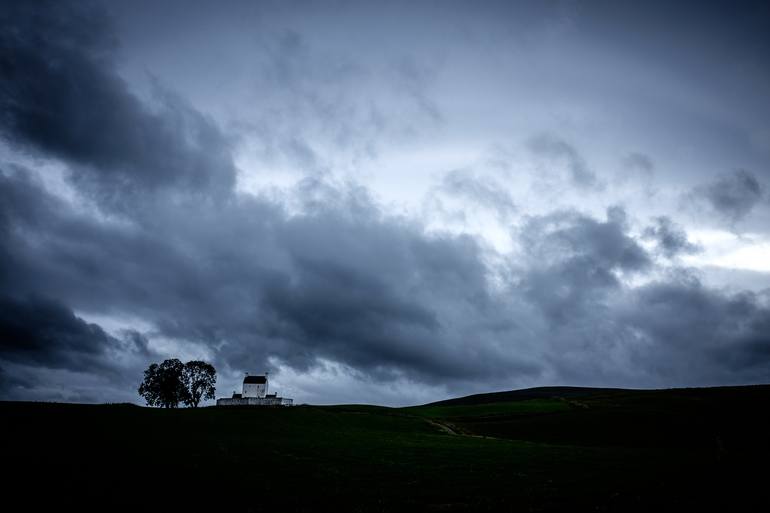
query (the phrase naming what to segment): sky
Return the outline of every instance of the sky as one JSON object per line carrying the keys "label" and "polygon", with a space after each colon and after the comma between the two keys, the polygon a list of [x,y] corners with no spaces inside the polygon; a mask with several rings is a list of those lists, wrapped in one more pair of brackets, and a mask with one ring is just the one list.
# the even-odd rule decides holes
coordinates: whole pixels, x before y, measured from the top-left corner
{"label": "sky", "polygon": [[217,397],[239,390],[244,373],[270,373],[270,389],[299,403],[417,404],[472,393],[551,385],[649,388],[770,383],[770,7],[763,2],[547,1],[542,2],[148,1],[0,1],[0,400],[143,403],[136,391],[148,364],[170,358],[208,360],[218,370]]}

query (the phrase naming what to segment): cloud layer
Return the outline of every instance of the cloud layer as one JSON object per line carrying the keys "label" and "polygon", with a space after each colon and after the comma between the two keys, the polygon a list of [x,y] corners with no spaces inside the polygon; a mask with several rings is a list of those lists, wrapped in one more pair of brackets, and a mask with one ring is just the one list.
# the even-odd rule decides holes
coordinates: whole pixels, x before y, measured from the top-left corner
{"label": "cloud layer", "polygon": [[[289,186],[247,192],[237,186],[245,171],[236,164],[238,137],[157,79],[143,95],[122,76],[114,25],[101,5],[73,6],[55,2],[42,6],[21,3],[3,7],[0,35],[0,128],[6,152],[0,170],[0,396],[13,399],[50,397],[50,388],[36,384],[36,377],[53,376],[64,400],[133,400],[143,365],[167,356],[200,356],[217,365],[225,388],[237,383],[240,372],[270,369],[286,390],[320,402],[351,397],[349,391],[325,396],[309,389],[308,375],[324,382],[331,374],[367,392],[357,400],[407,403],[446,394],[543,384],[638,386],[699,385],[766,381],[770,375],[770,298],[767,292],[728,292],[707,285],[698,271],[682,267],[677,257],[699,251],[683,227],[667,216],[656,216],[641,230],[628,206],[543,205],[527,210],[507,185],[518,180],[516,163],[478,173],[470,168],[443,172],[430,192],[457,201],[461,212],[491,212],[510,240],[510,250],[498,250],[478,234],[437,228],[380,200],[365,181],[340,177],[301,135],[288,140],[282,126],[272,132],[258,119],[260,145],[285,154],[305,172]],[[526,138],[523,148],[536,169],[554,170],[562,186],[581,197],[607,193],[607,186],[577,147],[549,131]],[[288,55],[266,78],[340,120],[345,115],[311,92],[314,85],[345,83],[347,76],[367,76],[358,66],[340,66],[331,78],[311,64],[301,38],[288,32],[273,50]],[[692,195],[734,225],[746,218],[762,199],[760,178],[744,170],[692,188]],[[437,73],[413,60],[395,60],[389,71],[418,124],[437,127],[446,121],[427,86]],[[651,158],[634,152],[626,165],[651,172]],[[365,125],[375,134],[390,121]],[[367,145],[358,140],[352,153]]]}

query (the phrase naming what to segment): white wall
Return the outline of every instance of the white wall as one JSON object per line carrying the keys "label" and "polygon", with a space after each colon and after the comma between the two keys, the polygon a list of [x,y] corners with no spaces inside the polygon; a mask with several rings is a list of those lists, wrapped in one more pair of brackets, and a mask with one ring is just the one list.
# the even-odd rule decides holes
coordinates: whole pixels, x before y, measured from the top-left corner
{"label": "white wall", "polygon": [[263,384],[243,384],[242,397],[255,397],[264,398],[267,392],[267,383]]}

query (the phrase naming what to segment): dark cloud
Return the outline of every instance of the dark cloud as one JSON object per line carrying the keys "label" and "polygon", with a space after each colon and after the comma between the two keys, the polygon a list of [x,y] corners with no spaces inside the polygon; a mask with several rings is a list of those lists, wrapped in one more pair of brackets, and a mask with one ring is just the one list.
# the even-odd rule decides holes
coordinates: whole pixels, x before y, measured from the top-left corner
{"label": "dark cloud", "polygon": [[23,390],[28,390],[34,387],[34,380],[26,380],[16,375],[9,374],[1,365],[0,367],[0,392],[5,396],[12,395],[14,394],[9,394],[9,391],[22,389]]}
{"label": "dark cloud", "polygon": [[655,241],[660,252],[666,257],[670,259],[682,254],[692,254],[701,251],[701,248],[696,244],[689,242],[685,231],[667,216],[661,216],[653,219],[653,225],[645,228],[643,235],[646,239]]}
{"label": "dark cloud", "polygon": [[77,317],[65,306],[55,301],[38,297],[19,299],[3,296],[0,300],[0,359],[15,362],[20,362],[50,368],[60,368],[79,371],[104,372],[112,369],[106,364],[106,356],[110,350],[119,346],[117,340],[106,333],[98,325],[88,323]]}
{"label": "dark cloud", "polygon": [[62,366],[89,369],[92,365],[93,357],[101,354],[109,340],[108,335],[96,325],[88,324],[74,316],[70,311],[58,303],[42,300],[15,301],[4,297],[0,302],[2,314],[0,318],[0,331],[2,343],[0,353],[4,359],[20,359],[44,365]]}
{"label": "dark cloud", "polygon": [[[0,167],[0,196],[3,200],[0,206],[0,233],[6,241],[16,224],[21,220],[28,224],[37,225],[50,221],[48,215],[50,204],[40,202],[42,190],[42,184],[37,180],[25,169],[19,166],[11,165],[4,169]],[[48,197],[53,203],[58,204],[56,198]]]}
{"label": "dark cloud", "polygon": [[732,295],[705,286],[689,272],[678,270],[664,280],[656,281],[631,289],[620,290],[601,306],[587,310],[586,315],[575,317],[553,326],[548,342],[552,352],[546,357],[558,376],[570,381],[588,384],[621,384],[625,386],[702,386],[765,381],[770,370],[770,334],[767,321],[770,316],[765,297],[748,293]]}
{"label": "dark cloud", "polygon": [[609,270],[616,269],[623,272],[635,272],[645,270],[651,264],[648,255],[628,233],[628,229],[625,211],[619,207],[612,207],[607,210],[607,220],[601,221],[575,211],[559,211],[548,215],[530,218],[519,236],[526,245],[526,252],[532,260],[533,265],[552,265],[574,260],[584,260],[595,267]]}
{"label": "dark cloud", "polygon": [[[473,238],[425,235],[419,226],[383,214],[371,201],[354,190],[316,190],[322,186],[305,184],[301,195],[311,197],[308,215],[289,216],[275,205],[248,198],[219,207],[175,206],[176,215],[157,215],[151,230],[110,226],[73,214],[63,205],[47,201],[44,191],[27,191],[32,205],[49,205],[56,211],[39,214],[46,223],[31,224],[26,212],[15,212],[10,268],[15,271],[3,285],[10,290],[46,290],[88,311],[101,311],[107,303],[110,309],[142,318],[156,326],[156,335],[219,347],[216,356],[221,363],[235,367],[264,368],[270,355],[302,370],[313,366],[317,358],[329,358],[368,372],[396,371],[432,382],[445,375],[468,379],[481,373],[499,374],[529,365],[516,356],[485,360],[482,356],[492,350],[483,339],[474,348],[452,342],[464,333],[479,337],[505,322],[505,313],[495,309],[481,252]],[[17,178],[5,181],[23,189],[32,188],[30,182]],[[87,292],[80,285],[90,283]]]}
{"label": "dark cloud", "polygon": [[745,170],[738,170],[732,173],[723,175],[712,182],[694,189],[689,196],[696,201],[704,201],[722,218],[732,224],[739,222],[747,216],[762,198],[763,188],[754,174]]}
{"label": "dark cloud", "polygon": [[634,358],[648,372],[653,370],[669,383],[682,383],[691,379],[700,384],[765,380],[770,369],[770,311],[767,307],[767,298],[753,293],[726,294],[702,285],[700,281],[687,275],[684,279],[672,279],[667,282],[655,282],[633,291],[630,302],[619,317],[629,328],[634,328],[638,337],[634,350]]}
{"label": "dark cloud", "polygon": [[573,184],[577,186],[586,188],[601,187],[594,172],[589,167],[582,156],[575,147],[563,140],[551,134],[541,134],[531,139],[529,143],[530,148],[535,154],[557,160],[563,160],[566,164],[570,175],[570,179]]}
{"label": "dark cloud", "polygon": [[293,266],[292,279],[271,290],[265,304],[295,332],[295,340],[313,353],[366,369],[393,366],[429,379],[441,376],[467,377],[480,371],[465,361],[464,348],[448,344],[454,328],[461,328],[464,320],[451,318],[453,310],[462,309],[474,317],[484,316],[483,310],[490,299],[486,284],[485,269],[480,260],[480,250],[472,239],[448,237],[425,237],[418,228],[389,220],[357,215],[355,219],[346,219],[333,212],[289,221],[281,230],[280,241],[288,251]]}
{"label": "dark cloud", "polygon": [[642,247],[628,235],[624,210],[616,207],[608,210],[607,220],[602,222],[573,211],[559,212],[548,215],[529,219],[519,236],[528,258],[527,267],[523,272],[521,286],[527,297],[534,303],[555,323],[564,323],[572,319],[589,315],[607,301],[610,294],[621,289],[621,278],[647,270],[651,265],[650,258]]}
{"label": "dark cloud", "polygon": [[115,42],[110,29],[110,21],[97,4],[86,3],[77,7],[59,2],[46,2],[44,6],[37,3],[4,3],[0,17],[0,75],[2,82],[0,129],[4,137],[14,144],[40,155],[62,159],[72,166],[74,180],[112,204],[121,204],[129,198],[159,189],[190,191],[204,191],[209,196],[229,191],[234,183],[235,169],[231,161],[227,143],[212,121],[160,86],[155,87],[154,106],[150,107],[133,94],[115,69]]}

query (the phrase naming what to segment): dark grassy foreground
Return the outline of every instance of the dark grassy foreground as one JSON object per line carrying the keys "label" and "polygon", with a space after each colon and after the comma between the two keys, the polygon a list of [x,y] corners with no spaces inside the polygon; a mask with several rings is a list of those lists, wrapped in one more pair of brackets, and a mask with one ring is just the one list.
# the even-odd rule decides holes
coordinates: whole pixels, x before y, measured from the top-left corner
{"label": "dark grassy foreground", "polygon": [[1,403],[5,502],[22,500],[20,511],[55,507],[59,510],[158,510],[168,505],[180,510],[243,511],[319,511],[332,508],[343,511],[770,511],[770,488],[766,479],[770,468],[770,425],[766,413],[770,404],[770,386],[639,391],[603,389],[549,388],[476,396],[413,408],[393,409],[365,406],[177,410],[167,411],[123,405],[92,406],[55,404]]}

